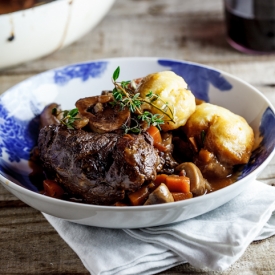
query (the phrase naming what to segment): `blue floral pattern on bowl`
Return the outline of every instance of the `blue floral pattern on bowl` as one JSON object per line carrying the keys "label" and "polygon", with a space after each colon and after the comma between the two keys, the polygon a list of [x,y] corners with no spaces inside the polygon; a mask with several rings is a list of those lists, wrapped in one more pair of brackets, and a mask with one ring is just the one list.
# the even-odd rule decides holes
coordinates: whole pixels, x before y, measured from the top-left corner
{"label": "blue floral pattern on bowl", "polygon": [[272,108],[267,108],[263,114],[259,128],[260,136],[262,139],[257,149],[253,151],[252,155],[248,164],[247,164],[242,168],[241,173],[238,179],[240,179],[246,176],[262,164],[265,159],[269,156],[274,149],[275,145],[275,117],[274,112],[270,109]]}
{"label": "blue floral pattern on bowl", "polygon": [[0,152],[0,156],[3,157],[3,151],[9,155],[9,161],[11,162],[15,161],[19,163],[21,159],[28,160],[32,149],[35,146],[37,137],[38,136],[39,126],[38,119],[34,119],[30,121],[19,120],[19,119],[10,115],[3,105],[1,99],[0,100]]}
{"label": "blue floral pattern on bowl", "polygon": [[87,81],[90,77],[93,78],[100,77],[105,71],[107,67],[107,62],[93,62],[91,63],[86,63],[73,65],[69,66],[59,69],[55,70],[54,81],[56,84],[60,85],[64,85],[71,80],[76,78],[80,78],[83,81]]}
{"label": "blue floral pattern on bowl", "polygon": [[199,99],[209,102],[209,98],[208,93],[210,84],[217,88],[221,91],[227,91],[232,89],[232,85],[222,76],[220,72],[209,68],[190,63],[181,62],[169,60],[159,60],[158,63],[163,66],[168,67],[174,72],[178,75],[182,76],[188,84],[189,87],[193,94]]}

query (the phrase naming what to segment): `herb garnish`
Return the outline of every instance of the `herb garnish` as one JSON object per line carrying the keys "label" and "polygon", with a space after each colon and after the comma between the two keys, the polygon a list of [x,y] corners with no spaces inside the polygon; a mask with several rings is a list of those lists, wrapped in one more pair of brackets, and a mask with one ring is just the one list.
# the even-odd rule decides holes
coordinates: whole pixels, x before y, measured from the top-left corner
{"label": "herb garnish", "polygon": [[[126,122],[122,127],[126,133],[131,132],[135,133],[139,133],[142,131],[141,127],[140,122],[145,122],[149,128],[152,125],[157,127],[161,130],[160,125],[164,124],[166,120],[174,123],[174,113],[168,102],[164,102],[158,95],[149,90],[144,99],[136,90],[137,90],[135,83],[130,81],[124,81],[118,82],[117,80],[120,74],[120,67],[117,67],[112,76],[112,81],[115,87],[112,92],[114,100],[109,103],[113,106],[118,106],[122,109],[129,108],[130,112],[136,115],[136,117],[131,118],[131,126],[126,125]],[[52,114],[57,117],[61,114],[64,116],[60,119],[60,123],[64,125],[69,129],[74,129],[74,121],[81,119],[77,115],[80,111],[76,108],[70,110],[66,110],[59,113],[58,112],[57,108],[52,108]],[[146,111],[146,106],[149,107],[149,106],[153,107],[163,114],[154,114],[147,110]],[[161,107],[157,106],[154,102],[156,101],[164,103]],[[164,119],[165,115],[168,119]]]}
{"label": "herb garnish", "polygon": [[[136,87],[132,84],[130,88],[131,81],[124,81],[118,82],[117,80],[120,74],[120,67],[116,67],[118,68],[114,71],[112,81],[115,87],[112,92],[113,93],[114,101],[110,103],[114,106],[117,105],[122,109],[129,108],[130,112],[137,114],[137,119],[147,123],[148,127],[151,125],[158,127],[160,129],[160,125],[165,123],[165,121],[170,121],[174,122],[174,116],[173,111],[169,106],[168,102],[164,102],[158,95],[153,93],[152,91],[148,91],[145,98],[141,97],[140,93],[136,92]],[[129,127],[125,125],[123,127],[126,133],[130,131],[136,133],[140,133],[141,129],[140,124],[135,120],[135,127]],[[143,111],[142,107],[146,106],[150,105],[160,111],[164,115],[158,114],[153,114],[147,110]],[[160,107],[153,103],[157,100],[161,100],[164,104]],[[164,116],[168,116],[168,119],[164,120]]]}
{"label": "herb garnish", "polygon": [[[78,117],[76,117],[79,112],[77,108],[75,108],[69,111],[68,110],[62,111],[63,115],[63,117],[64,118],[60,119],[60,123],[64,125],[69,129],[74,129],[74,121],[81,119]],[[53,114],[58,112],[56,111],[58,110],[53,110],[57,108],[54,108],[52,111]]]}

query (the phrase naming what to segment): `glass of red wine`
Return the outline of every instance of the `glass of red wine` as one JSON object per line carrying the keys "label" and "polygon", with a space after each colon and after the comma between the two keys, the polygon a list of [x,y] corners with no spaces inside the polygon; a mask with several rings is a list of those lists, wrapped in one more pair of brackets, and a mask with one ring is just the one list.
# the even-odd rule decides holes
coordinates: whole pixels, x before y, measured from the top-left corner
{"label": "glass of red wine", "polygon": [[275,53],[275,0],[224,0],[225,17],[227,30],[227,40],[232,47],[242,52],[251,54],[268,53]]}

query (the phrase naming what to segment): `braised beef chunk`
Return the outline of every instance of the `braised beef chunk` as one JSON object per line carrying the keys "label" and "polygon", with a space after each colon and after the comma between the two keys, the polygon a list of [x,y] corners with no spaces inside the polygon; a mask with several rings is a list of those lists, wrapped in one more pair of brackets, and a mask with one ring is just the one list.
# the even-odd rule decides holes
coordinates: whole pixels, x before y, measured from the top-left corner
{"label": "braised beef chunk", "polygon": [[143,135],[130,135],[123,135],[118,139],[113,155],[114,161],[109,169],[106,174],[106,181],[116,186],[119,182],[122,188],[129,191],[133,192],[139,189],[142,183],[149,180],[154,180],[156,176],[156,168],[159,160],[158,159],[157,151],[154,149],[153,144],[146,142],[147,136],[145,140]]}
{"label": "braised beef chunk", "polygon": [[49,178],[54,180],[66,189],[68,192],[81,198],[88,203],[109,205],[124,198],[126,193],[138,190],[143,183],[155,179],[159,158],[156,149],[153,148],[151,137],[147,135],[128,135],[116,133],[107,133],[101,134],[82,131],[84,130],[70,130],[63,126],[57,125],[43,127],[40,132],[38,141],[38,145],[41,159],[46,173]]}

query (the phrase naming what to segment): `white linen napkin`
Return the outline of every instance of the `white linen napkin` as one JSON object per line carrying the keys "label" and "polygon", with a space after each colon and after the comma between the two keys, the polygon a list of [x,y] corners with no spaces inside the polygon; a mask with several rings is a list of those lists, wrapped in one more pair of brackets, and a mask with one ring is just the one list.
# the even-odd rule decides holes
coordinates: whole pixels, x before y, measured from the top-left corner
{"label": "white linen napkin", "polygon": [[76,224],[44,214],[46,218],[63,238],[77,254],[89,272],[93,275],[154,274],[183,263],[188,262],[195,267],[207,270],[224,270],[237,261],[252,241],[266,238],[275,234],[275,212],[275,188],[255,180],[250,184],[248,189],[230,202],[208,213],[189,220],[168,225],[139,229],[109,229],[85,226]]}

